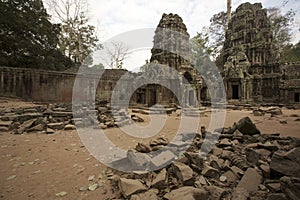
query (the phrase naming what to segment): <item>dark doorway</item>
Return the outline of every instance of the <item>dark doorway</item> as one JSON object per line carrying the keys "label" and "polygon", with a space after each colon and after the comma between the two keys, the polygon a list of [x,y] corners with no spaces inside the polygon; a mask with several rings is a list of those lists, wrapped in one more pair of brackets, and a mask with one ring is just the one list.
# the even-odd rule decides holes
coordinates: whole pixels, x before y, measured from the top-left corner
{"label": "dark doorway", "polygon": [[295,92],[294,97],[295,102],[300,102],[300,93],[296,93]]}
{"label": "dark doorway", "polygon": [[232,85],[232,99],[239,99],[239,86],[237,85]]}
{"label": "dark doorway", "polygon": [[186,84],[191,83],[192,83],[193,79],[190,73],[189,72],[185,72],[184,74],[184,78],[185,78],[183,82]]}
{"label": "dark doorway", "polygon": [[137,95],[137,103],[141,104],[145,104],[145,92],[138,92]]}
{"label": "dark doorway", "polygon": [[152,106],[156,104],[156,98],[157,100],[156,94],[156,90],[150,90],[149,93],[150,97],[149,95],[149,101],[148,106]]}

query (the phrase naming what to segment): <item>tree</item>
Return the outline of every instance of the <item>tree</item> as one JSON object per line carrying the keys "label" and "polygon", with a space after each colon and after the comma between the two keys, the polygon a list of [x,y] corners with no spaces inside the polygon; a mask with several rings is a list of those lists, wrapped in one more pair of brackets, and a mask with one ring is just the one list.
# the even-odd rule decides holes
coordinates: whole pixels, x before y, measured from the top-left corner
{"label": "tree", "polygon": [[191,39],[191,45],[192,51],[198,55],[205,55],[203,54],[209,55],[211,54],[213,50],[211,46],[209,44],[209,38],[208,33],[202,32],[203,33],[199,32],[201,33],[197,33],[197,35]]}
{"label": "tree", "polygon": [[122,69],[123,63],[123,61],[127,58],[128,54],[128,47],[122,42],[112,42],[103,50],[107,52],[107,57],[105,60],[106,64],[112,69]]}
{"label": "tree", "polygon": [[281,62],[300,62],[300,41],[298,41],[298,43],[294,45],[293,44],[289,44],[284,47],[282,51]]}
{"label": "tree", "polygon": [[94,49],[97,45],[98,40],[95,30],[95,26],[88,24],[89,20],[88,15],[89,11],[88,4],[87,0],[49,0],[48,3],[49,10],[52,10],[53,18],[61,23],[62,27],[62,30],[60,38],[60,48],[64,51],[66,55],[76,63],[80,64],[84,61],[85,57],[89,55]]}
{"label": "tree", "polygon": [[49,16],[44,7],[42,0],[0,0],[0,64],[6,66],[17,67],[40,68],[54,70],[63,70],[72,64],[69,60],[67,60],[57,47],[59,42],[58,36],[60,31],[60,26],[57,24],[52,24],[49,20]]}
{"label": "tree", "polygon": [[268,11],[268,16],[270,20],[273,34],[273,42],[275,50],[275,55],[278,61],[282,53],[284,47],[291,41],[292,35],[292,27],[294,20],[295,13],[292,9],[287,12],[283,15],[282,16],[280,8],[269,8]]}
{"label": "tree", "polygon": [[211,49],[211,53],[210,54],[213,60],[216,60],[217,58],[220,54],[222,50],[224,41],[225,41],[225,33],[227,29],[228,25],[228,13],[227,13],[223,11],[218,13],[213,15],[213,16],[210,20],[210,24],[208,27],[204,27],[202,30],[203,33],[208,36],[208,39],[207,44],[210,48]]}
{"label": "tree", "polygon": [[97,64],[92,66],[95,68],[100,69],[104,69],[104,65],[101,63]]}
{"label": "tree", "polygon": [[192,53],[192,59],[193,63],[192,63],[199,73],[203,75],[206,74],[212,73],[212,69],[211,67],[212,63],[210,58],[213,50],[212,47],[209,46],[209,38],[207,33],[197,33],[197,35],[190,40],[191,47]]}

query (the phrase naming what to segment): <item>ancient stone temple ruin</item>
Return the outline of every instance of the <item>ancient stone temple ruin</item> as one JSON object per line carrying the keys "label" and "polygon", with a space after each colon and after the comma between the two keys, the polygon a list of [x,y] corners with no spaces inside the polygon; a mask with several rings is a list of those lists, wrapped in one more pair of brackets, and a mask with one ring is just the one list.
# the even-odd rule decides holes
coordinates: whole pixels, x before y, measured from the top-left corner
{"label": "ancient stone temple ruin", "polygon": [[[155,32],[154,41],[154,45],[151,51],[152,55],[149,64],[146,69],[145,74],[149,74],[155,74],[156,78],[159,77],[164,70],[169,70],[168,67],[179,73],[177,76],[168,75],[167,79],[165,84],[169,86],[168,88],[157,84],[148,84],[138,89],[133,96],[131,100],[132,103],[144,104],[151,106],[158,103],[160,104],[179,103],[185,106],[195,106],[200,103],[201,77],[197,74],[195,69],[192,66],[189,60],[190,53],[189,36],[187,29],[181,17],[176,14],[163,14],[162,19],[161,19]],[[177,91],[180,95],[179,100],[170,89]],[[150,79],[148,75],[146,75],[146,78]]]}
{"label": "ancient stone temple ruin", "polygon": [[224,83],[226,90],[228,100],[238,100],[247,103],[255,102],[292,103],[299,102],[299,92],[300,88],[299,79],[299,74],[300,68],[298,64],[292,66],[288,64],[283,66],[275,62],[275,56],[273,50],[273,42],[271,26],[270,22],[268,18],[266,9],[263,9],[261,3],[249,4],[251,3],[244,3],[239,6],[233,15],[231,20],[228,25],[228,29],[225,37],[223,61],[223,71]]}
{"label": "ancient stone temple ruin", "polygon": [[[244,103],[276,103],[291,104],[300,103],[300,63],[288,63],[282,64],[276,63],[274,57],[272,32],[266,9],[259,3],[252,4],[244,3],[239,6],[233,14],[226,33],[224,45],[222,71],[227,99]],[[181,17],[176,14],[163,14],[155,32],[151,54],[150,62],[146,67],[144,73],[134,73],[121,69],[114,69],[106,70],[100,80],[93,71],[94,69],[89,69],[89,79],[80,78],[85,87],[81,93],[83,99],[94,91],[96,91],[95,99],[110,103],[113,90],[120,79],[124,79],[126,83],[122,89],[125,94],[137,82],[145,80],[158,79],[164,84],[155,83],[155,81],[140,86],[134,90],[126,100],[132,105],[145,106],[152,106],[156,104],[166,105],[175,103],[185,106],[196,106],[201,103],[209,105],[209,94],[213,91],[208,91],[206,84],[190,62],[191,51],[189,41],[190,37]],[[73,71],[57,72],[24,68],[0,67],[0,95],[5,96],[18,97],[29,100],[60,102],[71,102],[74,82],[77,75],[77,70]],[[177,72],[178,76],[169,75],[172,70]]]}
{"label": "ancient stone temple ruin", "polygon": [[235,99],[246,102],[279,101],[279,84],[281,75],[279,65],[272,62],[274,61],[272,49],[272,32],[270,22],[267,16],[267,12],[260,3],[250,4],[251,3],[246,3],[239,6],[228,25],[228,29],[226,33],[226,38],[224,46],[224,55],[223,60],[224,64],[223,75],[228,99]]}

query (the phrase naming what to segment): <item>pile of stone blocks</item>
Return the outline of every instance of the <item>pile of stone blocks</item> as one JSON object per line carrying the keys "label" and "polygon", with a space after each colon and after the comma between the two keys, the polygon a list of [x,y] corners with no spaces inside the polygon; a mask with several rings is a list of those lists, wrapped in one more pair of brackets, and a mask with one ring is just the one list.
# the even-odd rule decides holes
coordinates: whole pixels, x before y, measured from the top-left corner
{"label": "pile of stone blocks", "polygon": [[[175,157],[177,145],[174,151],[175,144],[185,144],[184,140],[175,142],[173,146],[165,138],[158,138],[148,143],[139,143],[134,150],[129,150],[127,160],[135,165],[144,166],[145,170],[149,170],[149,165],[154,164],[159,165],[168,162],[167,166],[152,172],[142,173],[125,173],[115,170],[114,175],[111,179],[116,197],[133,200],[138,199],[147,199],[154,200],[165,199],[169,200],[182,199],[196,200],[203,199],[232,199],[241,200],[253,199],[251,200],[264,199],[272,200],[279,199],[290,199],[295,200],[299,198],[300,194],[300,139],[291,137],[282,137],[278,134],[262,134],[252,122],[250,118],[245,117],[228,128],[221,128],[212,132],[208,132],[203,129],[204,134],[196,133],[192,139],[192,143],[186,151]],[[156,156],[164,159],[157,159],[157,163],[153,163],[154,158],[149,156],[149,152],[153,152],[165,147],[167,150]],[[215,146],[213,145],[211,150],[208,148],[209,144],[214,144],[214,140],[217,140]],[[141,152],[140,157],[134,156],[133,152]]]}
{"label": "pile of stone blocks", "polygon": [[72,111],[72,105],[68,104],[47,104],[49,105],[44,105],[27,108],[19,108],[5,109],[0,111],[0,132],[10,131],[15,134],[19,134],[35,132],[41,132],[49,134],[53,133],[57,130],[75,130],[77,128],[87,127],[100,128],[104,129],[114,127],[118,127],[135,122],[143,122],[144,120],[140,117],[136,115],[131,115],[126,111],[119,108],[112,108],[108,106],[96,106],[92,109],[87,106],[81,106]]}

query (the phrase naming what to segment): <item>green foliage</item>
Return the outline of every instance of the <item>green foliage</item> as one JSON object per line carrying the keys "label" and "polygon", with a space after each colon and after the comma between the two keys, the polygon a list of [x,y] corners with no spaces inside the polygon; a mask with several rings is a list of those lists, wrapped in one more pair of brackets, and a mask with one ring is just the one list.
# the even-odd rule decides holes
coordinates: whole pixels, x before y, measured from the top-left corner
{"label": "green foliage", "polygon": [[210,46],[209,45],[209,38],[208,33],[197,33],[197,35],[191,39],[192,49],[192,51],[194,51],[198,54],[206,54],[210,55],[213,51],[212,47]]}
{"label": "green foliage", "polygon": [[292,35],[292,27],[294,19],[295,13],[292,9],[287,12],[283,15],[282,16],[280,8],[271,8],[269,9],[268,10],[268,16],[270,20],[273,34],[273,41],[275,53],[276,58],[279,59],[284,47],[291,41]]}
{"label": "green foliage", "polygon": [[61,33],[59,38],[61,51],[67,56],[74,62],[79,65],[83,64],[84,59],[97,47],[98,37],[97,39],[95,27],[89,24],[88,12],[89,12],[87,0],[48,0],[48,7],[53,16],[52,16],[54,20],[58,20],[61,24]]}
{"label": "green foliage", "polygon": [[104,65],[101,63],[100,63],[96,65],[94,65],[92,66],[98,69],[104,69]]}
{"label": "green foliage", "polygon": [[60,31],[60,26],[57,24],[52,24],[49,20],[49,16],[44,8],[42,0],[0,0],[0,65],[14,67],[22,67],[55,70],[63,70],[72,64],[71,61],[65,58],[58,48],[59,40],[58,35]]}
{"label": "green foliage", "polygon": [[62,26],[62,31],[60,39],[60,44],[62,48],[66,51],[69,58],[73,60],[75,63],[82,64],[82,63],[86,56],[87,56],[92,52],[94,47],[96,47],[98,40],[96,36],[95,35],[95,27],[91,25],[87,24],[88,20],[86,16],[82,13],[79,17],[74,19],[69,19],[68,23],[63,23]]}
{"label": "green foliage", "polygon": [[209,43],[209,38],[207,33],[197,33],[197,35],[190,40],[191,47],[192,53],[192,59],[193,63],[192,63],[199,73],[203,75],[204,74],[212,73],[212,69],[211,65],[214,63],[212,63],[210,58],[213,51],[212,47],[209,46],[208,41]]}
{"label": "green foliage", "polygon": [[300,62],[300,40],[297,44],[293,45],[294,44],[289,44],[284,47],[283,50],[281,60],[281,62]]}
{"label": "green foliage", "polygon": [[209,27],[206,27],[206,33],[209,37],[208,38],[208,43],[211,49],[211,51],[210,55],[212,56],[213,60],[217,60],[216,59],[219,55],[220,54],[223,47],[223,44],[225,40],[225,33],[227,29],[228,25],[227,14],[223,11],[218,13],[213,15],[214,16],[210,19],[210,23]]}

